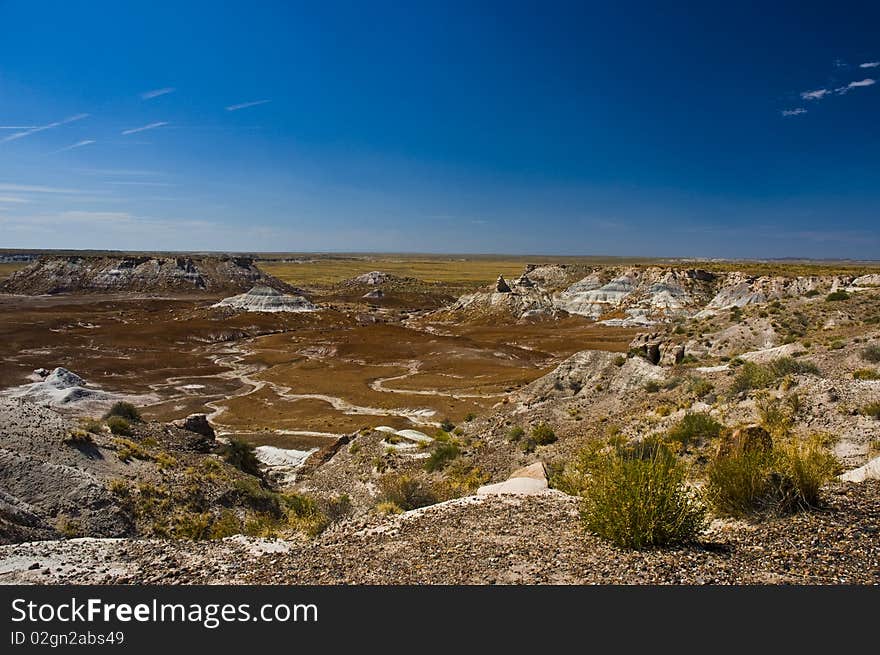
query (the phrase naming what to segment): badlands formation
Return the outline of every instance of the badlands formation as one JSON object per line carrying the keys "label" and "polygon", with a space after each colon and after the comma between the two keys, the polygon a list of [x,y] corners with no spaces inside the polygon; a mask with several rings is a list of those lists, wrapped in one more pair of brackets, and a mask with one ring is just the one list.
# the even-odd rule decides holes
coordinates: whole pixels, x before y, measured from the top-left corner
{"label": "badlands formation", "polygon": [[[0,582],[191,583],[880,583],[880,459],[880,274],[853,267],[764,273],[756,267],[666,265],[596,266],[580,263],[529,265],[519,274],[455,295],[452,286],[372,271],[338,283],[299,291],[241,259],[48,258],[37,262],[4,283],[0,301],[20,312],[17,326],[2,325],[5,391],[0,402]],[[686,468],[690,488],[706,489],[713,461],[750,440],[766,449],[818,442],[836,462],[815,506],[736,519],[714,508],[696,540],[662,550],[621,548],[583,529],[583,467],[596,452],[636,452],[662,442]],[[143,417],[117,432],[119,422],[101,418],[103,410],[119,399],[133,400]],[[126,305],[121,293],[172,295]]]}

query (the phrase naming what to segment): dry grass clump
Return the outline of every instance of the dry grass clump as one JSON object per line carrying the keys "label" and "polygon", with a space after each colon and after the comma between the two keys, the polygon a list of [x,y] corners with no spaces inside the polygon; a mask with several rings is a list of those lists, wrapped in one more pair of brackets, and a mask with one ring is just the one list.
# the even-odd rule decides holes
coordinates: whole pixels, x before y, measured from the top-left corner
{"label": "dry grass clump", "polygon": [[735,394],[758,389],[764,389],[774,386],[783,378],[790,375],[803,374],[815,375],[819,376],[821,373],[817,366],[811,362],[798,360],[792,357],[781,357],[767,364],[759,364],[752,362],[745,362],[740,366],[734,379],[731,391]]}
{"label": "dry grass clump", "polygon": [[142,418],[138,409],[132,404],[128,402],[120,401],[114,403],[108,412],[104,415],[104,419],[109,419],[113,417],[119,417],[131,423],[135,423],[142,422]]}
{"label": "dry grass clump", "polygon": [[714,510],[723,515],[738,517],[746,517],[764,514],[783,514],[819,507],[821,500],[820,488],[835,476],[841,466],[818,436],[805,441],[789,440],[770,449],[755,448],[741,449],[716,457],[709,466],[706,495]]}
{"label": "dry grass clump", "polygon": [[697,412],[693,413],[689,412],[668,432],[668,438],[681,444],[686,447],[693,443],[702,443],[718,437],[723,426],[707,413]]}
{"label": "dry grass clump", "polygon": [[581,493],[582,499],[581,514],[584,525],[588,530],[621,547],[638,549],[664,546],[694,541],[706,527],[706,510],[698,496],[686,483],[686,472],[681,462],[665,447],[632,451],[613,449],[592,457]]}
{"label": "dry grass clump", "polygon": [[436,491],[428,481],[410,475],[399,473],[390,473],[381,477],[378,482],[379,492],[379,505],[385,504],[386,510],[392,504],[402,511],[406,511],[434,504],[440,500]]}

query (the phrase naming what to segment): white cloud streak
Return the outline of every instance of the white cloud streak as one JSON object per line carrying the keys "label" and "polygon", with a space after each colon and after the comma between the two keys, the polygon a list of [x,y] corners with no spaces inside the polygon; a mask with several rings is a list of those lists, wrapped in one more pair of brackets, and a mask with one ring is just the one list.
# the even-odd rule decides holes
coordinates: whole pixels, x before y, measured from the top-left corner
{"label": "white cloud streak", "polygon": [[800,95],[801,98],[807,100],[819,100],[828,95],[832,93],[832,91],[828,89],[818,89],[818,90],[802,92]]}
{"label": "white cloud streak", "polygon": [[37,193],[60,194],[78,194],[83,192],[75,189],[60,188],[37,185],[27,185],[7,183],[0,183],[0,191],[7,192],[22,192]]}
{"label": "white cloud streak", "polygon": [[63,152],[71,150],[96,143],[96,140],[92,139],[85,139],[55,151],[57,153]]}
{"label": "white cloud streak", "polygon": [[226,111],[230,111],[230,112],[261,105],[271,102],[268,98],[263,100],[253,101],[236,104],[225,107]]}
{"label": "white cloud streak", "polygon": [[859,68],[867,69],[870,68],[875,68],[880,67],[880,61],[873,61],[871,62],[866,62],[859,65]]}
{"label": "white cloud streak", "polygon": [[167,121],[160,121],[158,122],[154,122],[140,127],[128,129],[121,132],[122,135],[128,135],[154,129],[165,126],[169,124]]}
{"label": "white cloud streak", "polygon": [[152,90],[141,93],[140,97],[144,100],[152,99],[158,97],[172,93],[176,90],[174,87],[166,87]]}
{"label": "white cloud streak", "polygon": [[782,116],[787,117],[801,115],[807,113],[807,109],[798,107],[800,108],[796,108],[787,110],[782,110],[781,113]]}
{"label": "white cloud streak", "polygon": [[29,136],[33,134],[58,127],[87,118],[90,115],[86,113],[82,113],[67,118],[60,121],[56,121],[45,125],[35,127],[19,132],[13,134],[0,140],[0,142],[6,142],[15,140]]}
{"label": "white cloud streak", "polygon": [[838,95],[842,95],[847,93],[851,90],[857,88],[866,87],[874,85],[876,83],[875,79],[867,78],[862,80],[850,82],[848,85],[836,88],[835,91]]}
{"label": "white cloud streak", "polygon": [[17,204],[30,202],[24,198],[13,196],[0,196],[0,203],[13,203]]}

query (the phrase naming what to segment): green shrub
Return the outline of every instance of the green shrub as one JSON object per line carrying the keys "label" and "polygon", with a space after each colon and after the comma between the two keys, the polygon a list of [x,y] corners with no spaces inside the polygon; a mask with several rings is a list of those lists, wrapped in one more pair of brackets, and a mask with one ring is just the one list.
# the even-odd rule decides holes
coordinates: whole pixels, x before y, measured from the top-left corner
{"label": "green shrub", "polygon": [[477,415],[476,414],[471,412],[472,413],[468,413],[464,418],[465,423],[466,422],[470,422],[476,419]]}
{"label": "green shrub", "polygon": [[449,418],[444,418],[442,422],[440,423],[440,427],[443,431],[448,432],[452,432],[455,428],[455,424],[450,421]]}
{"label": "green shrub", "polygon": [[520,426],[513,426],[508,430],[507,435],[508,440],[512,442],[516,442],[521,440],[525,435],[525,430]]}
{"label": "green shrub", "polygon": [[622,367],[625,363],[627,359],[628,358],[624,355],[617,355],[612,361],[613,364],[618,367]]}
{"label": "green shrub", "polygon": [[235,438],[230,438],[228,443],[219,451],[225,461],[245,473],[259,477],[262,477],[262,472],[253,446],[242,440]]}
{"label": "green shrub", "polygon": [[114,403],[104,417],[106,419],[113,417],[120,417],[130,422],[135,423],[142,422],[141,414],[135,406],[128,402],[120,401]]}
{"label": "green shrub", "polygon": [[876,401],[868,404],[862,407],[859,411],[864,415],[876,419],[880,419],[880,401]]}
{"label": "green shrub", "polygon": [[752,390],[770,388],[787,375],[802,374],[821,375],[820,371],[816,365],[808,361],[801,361],[791,357],[781,357],[765,365],[747,361],[740,366],[734,379],[731,390],[734,394]]}
{"label": "green shrub", "polygon": [[651,393],[655,393],[660,390],[660,386],[658,382],[651,380],[644,384],[644,388],[646,392]]}
{"label": "green shrub", "polygon": [[101,434],[103,431],[103,426],[102,422],[94,418],[84,419],[81,425],[83,429],[90,433],[95,434]]}
{"label": "green shrub", "polygon": [[434,472],[443,469],[453,460],[459,456],[460,450],[457,444],[453,441],[437,441],[433,446],[431,453],[425,463],[425,469],[429,472]]}
{"label": "green shrub", "polygon": [[106,423],[111,432],[115,435],[124,436],[131,436],[133,432],[129,421],[124,418],[117,416],[112,416],[107,419]]}
{"label": "green shrub", "polygon": [[621,547],[641,549],[693,541],[706,527],[706,509],[686,484],[684,468],[667,449],[656,449],[653,455],[645,458],[623,456],[618,451],[601,455],[593,459],[582,495],[581,515],[585,526],[588,530]]}
{"label": "green shrub", "polygon": [[716,457],[709,467],[706,493],[715,510],[723,515],[745,517],[765,513],[780,514],[817,507],[820,501],[820,488],[832,479],[840,465],[818,437],[802,443],[790,443],[767,450],[754,449],[734,452]]}
{"label": "green shrub", "polygon": [[558,439],[553,429],[546,423],[542,422],[532,428],[530,435],[537,445],[547,445],[553,443]]}
{"label": "green shrub", "polygon": [[438,502],[437,495],[427,482],[405,474],[391,473],[385,475],[378,480],[379,492],[379,504],[390,503],[404,511],[434,504]]}
{"label": "green shrub", "polygon": [[685,447],[694,442],[704,442],[718,437],[723,426],[707,413],[688,413],[668,432],[669,439],[679,442]]}
{"label": "green shrub", "polygon": [[714,385],[706,379],[697,377],[699,378],[694,378],[690,381],[688,389],[696,398],[703,398],[714,390]]}
{"label": "green shrub", "polygon": [[861,355],[862,359],[869,362],[876,363],[880,363],[880,345],[870,345],[861,350]]}
{"label": "green shrub", "polygon": [[840,290],[829,293],[826,297],[826,301],[843,301],[847,300],[851,297],[847,292]]}
{"label": "green shrub", "polygon": [[95,444],[91,433],[83,429],[75,428],[66,434],[62,439],[63,444],[75,447],[84,446]]}
{"label": "green shrub", "polygon": [[853,378],[857,380],[876,380],[880,379],[880,372],[872,369],[859,369],[853,372]]}

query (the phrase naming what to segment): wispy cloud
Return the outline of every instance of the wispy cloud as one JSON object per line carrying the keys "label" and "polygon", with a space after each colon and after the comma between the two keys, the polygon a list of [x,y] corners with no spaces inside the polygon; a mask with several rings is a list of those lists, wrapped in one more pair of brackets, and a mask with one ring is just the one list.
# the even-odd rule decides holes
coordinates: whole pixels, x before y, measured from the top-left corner
{"label": "wispy cloud", "polygon": [[124,169],[112,169],[90,168],[74,168],[73,170],[77,172],[93,175],[120,176],[159,176],[166,174],[162,172],[146,170]]}
{"label": "wispy cloud", "polygon": [[165,126],[169,124],[167,121],[160,121],[158,122],[154,122],[140,127],[128,129],[121,132],[122,135],[128,135],[154,129]]}
{"label": "wispy cloud", "polygon": [[6,142],[15,140],[29,136],[33,134],[58,127],[87,118],[90,115],[86,113],[82,113],[67,118],[60,121],[56,121],[45,125],[34,127],[15,133],[0,140],[0,142]]}
{"label": "wispy cloud", "polygon": [[0,195],[0,203],[13,203],[17,204],[30,202],[27,199],[19,197],[13,196],[4,196]]}
{"label": "wispy cloud", "polygon": [[96,140],[92,139],[85,139],[57,150],[54,152],[58,153],[71,150],[78,148],[96,143]]}
{"label": "wispy cloud", "polygon": [[140,97],[145,100],[151,99],[172,93],[176,90],[174,87],[165,87],[161,88],[152,90],[141,93]]}
{"label": "wispy cloud", "polygon": [[781,111],[781,115],[786,117],[790,116],[794,116],[801,115],[807,113],[807,109],[798,107],[799,108],[790,109]]}
{"label": "wispy cloud", "polygon": [[867,69],[868,68],[875,68],[880,67],[880,61],[873,61],[871,62],[866,62],[859,65],[859,68]]}
{"label": "wispy cloud", "polygon": [[75,189],[51,187],[39,185],[28,185],[9,183],[0,183],[0,191],[7,192],[45,193],[52,194],[78,194],[83,192]]}
{"label": "wispy cloud", "polygon": [[139,181],[111,181],[107,184],[126,186],[134,186],[157,187],[170,187],[177,186],[176,184],[161,182]]}
{"label": "wispy cloud", "polygon": [[243,109],[261,105],[271,102],[268,98],[263,100],[260,100],[241,103],[232,105],[225,107],[226,111],[237,111]]}
{"label": "wispy cloud", "polygon": [[874,85],[877,81],[871,78],[867,78],[862,80],[850,82],[848,85],[836,88],[835,92],[840,95],[844,94],[855,88],[866,87]]}
{"label": "wispy cloud", "polygon": [[29,130],[34,129],[38,126],[0,126],[0,130]]}
{"label": "wispy cloud", "polygon": [[832,91],[828,89],[824,88],[812,91],[808,91],[800,93],[800,98],[807,100],[819,100],[832,93]]}

